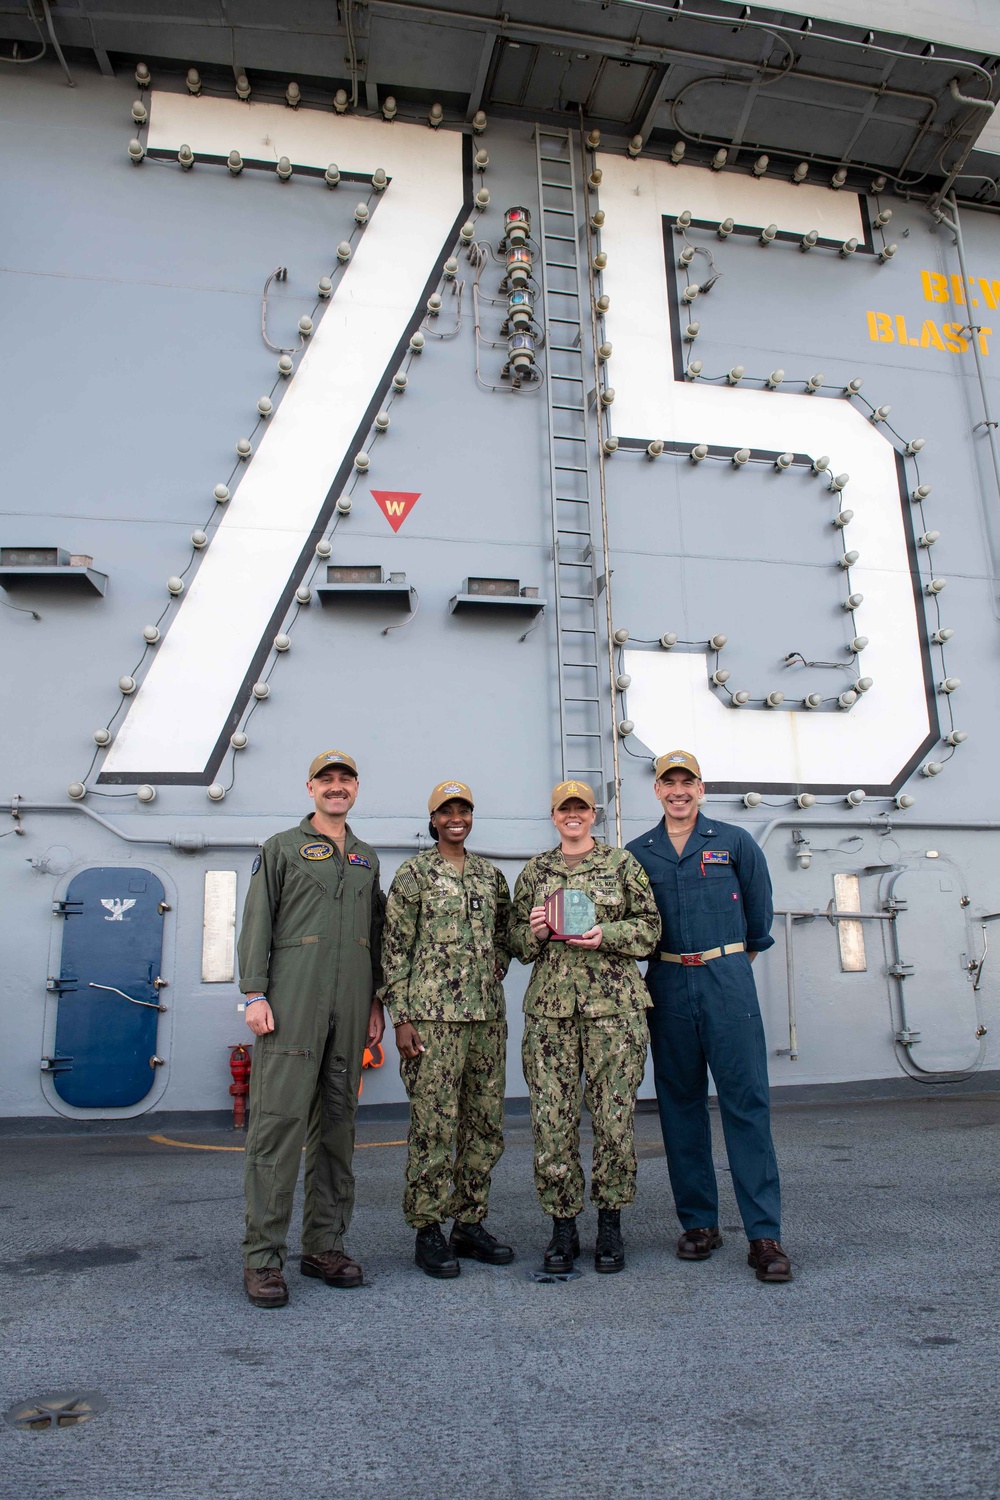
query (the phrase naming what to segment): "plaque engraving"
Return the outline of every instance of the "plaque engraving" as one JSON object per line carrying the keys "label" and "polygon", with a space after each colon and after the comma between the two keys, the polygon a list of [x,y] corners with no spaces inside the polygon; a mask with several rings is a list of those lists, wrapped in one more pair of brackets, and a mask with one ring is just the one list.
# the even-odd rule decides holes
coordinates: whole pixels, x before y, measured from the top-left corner
{"label": "plaque engraving", "polygon": [[568,888],[560,888],[550,894],[545,903],[545,919],[550,929],[553,941],[582,936],[596,924],[596,912],[594,904],[584,891]]}

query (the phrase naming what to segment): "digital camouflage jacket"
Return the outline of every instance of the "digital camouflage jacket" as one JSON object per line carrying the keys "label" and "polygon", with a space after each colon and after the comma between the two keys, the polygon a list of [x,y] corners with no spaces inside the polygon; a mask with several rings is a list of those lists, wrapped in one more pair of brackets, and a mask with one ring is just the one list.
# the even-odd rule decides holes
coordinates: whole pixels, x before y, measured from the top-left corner
{"label": "digital camouflage jacket", "polygon": [[510,891],[504,875],[486,859],[467,852],[462,875],[434,847],[404,862],[395,875],[388,895],[382,955],[385,982],[380,994],[395,1026],[404,1021],[490,1021],[504,1019],[506,1012],[501,980],[510,963],[509,941]]}
{"label": "digital camouflage jacket", "polygon": [[[591,1018],[644,1009],[652,1003],[635,963],[653,952],[660,938],[660,919],[646,872],[629,852],[600,843],[571,872],[558,847],[530,860],[516,882],[510,938],[511,952],[524,963],[535,963],[523,1005],[526,1014],[550,1018],[568,1017],[576,1013]],[[603,928],[603,943],[596,951],[571,947],[567,942],[535,938],[529,925],[530,908],[542,905],[558,887],[583,890],[595,904],[597,924]]]}

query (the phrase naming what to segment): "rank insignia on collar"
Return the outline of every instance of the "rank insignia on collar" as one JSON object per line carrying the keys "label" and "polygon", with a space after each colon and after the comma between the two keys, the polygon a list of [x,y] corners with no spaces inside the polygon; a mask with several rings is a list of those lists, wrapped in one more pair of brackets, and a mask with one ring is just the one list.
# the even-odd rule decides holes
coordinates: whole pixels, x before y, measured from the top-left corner
{"label": "rank insignia on collar", "polygon": [[730,851],[726,850],[705,850],[701,857],[703,864],[713,864],[728,865],[730,862]]}
{"label": "rank insignia on collar", "polygon": [[371,868],[370,859],[353,852],[348,854],[347,859],[349,864],[357,866],[361,866],[367,868]]}
{"label": "rank insignia on collar", "polygon": [[334,850],[333,846],[324,842],[311,842],[302,846],[299,851],[301,857],[311,861],[324,860],[333,856]]}

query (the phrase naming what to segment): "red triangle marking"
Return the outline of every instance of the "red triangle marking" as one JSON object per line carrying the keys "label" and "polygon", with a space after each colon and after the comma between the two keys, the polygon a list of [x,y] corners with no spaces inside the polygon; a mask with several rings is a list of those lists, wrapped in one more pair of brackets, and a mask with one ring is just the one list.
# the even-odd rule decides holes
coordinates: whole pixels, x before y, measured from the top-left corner
{"label": "red triangle marking", "polygon": [[394,532],[398,531],[420,496],[420,492],[370,491]]}

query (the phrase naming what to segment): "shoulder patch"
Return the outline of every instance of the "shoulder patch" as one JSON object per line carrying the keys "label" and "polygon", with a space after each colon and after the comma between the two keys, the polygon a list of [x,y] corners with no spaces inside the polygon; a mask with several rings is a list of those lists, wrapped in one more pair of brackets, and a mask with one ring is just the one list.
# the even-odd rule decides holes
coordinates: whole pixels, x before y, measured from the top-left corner
{"label": "shoulder patch", "polygon": [[260,853],[258,852],[253,861],[251,869],[251,876],[255,875],[261,867],[262,857]]}
{"label": "shoulder patch", "polygon": [[641,888],[648,888],[650,884],[648,873],[640,864],[635,874],[636,881]]}
{"label": "shoulder patch", "polygon": [[349,864],[356,866],[361,866],[365,868],[371,868],[371,862],[368,858],[354,852],[350,852],[347,857]]}
{"label": "shoulder patch", "polygon": [[419,888],[413,876],[408,870],[403,869],[398,871],[393,881],[392,886],[403,898],[409,901],[416,901],[419,896]]}
{"label": "shoulder patch", "polygon": [[324,842],[317,841],[304,844],[299,850],[300,856],[311,861],[324,860],[333,856],[334,850],[333,846]]}

